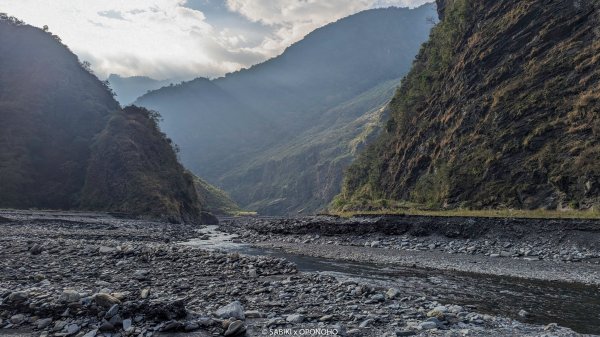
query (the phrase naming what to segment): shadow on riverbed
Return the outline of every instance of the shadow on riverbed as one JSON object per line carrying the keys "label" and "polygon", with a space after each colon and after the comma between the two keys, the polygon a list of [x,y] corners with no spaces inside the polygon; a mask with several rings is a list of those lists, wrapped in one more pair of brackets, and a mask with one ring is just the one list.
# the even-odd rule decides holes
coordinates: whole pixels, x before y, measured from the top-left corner
{"label": "shadow on riverbed", "polygon": [[[215,225],[201,230],[205,235],[200,239],[194,239],[184,244],[205,249],[219,250],[257,256],[262,255],[284,258],[296,264],[300,272],[315,272],[332,275],[342,279],[352,279],[387,288],[398,288],[408,296],[426,296],[445,304],[457,304],[474,308],[477,312],[513,318],[527,323],[538,324],[557,323],[581,333],[600,334],[600,289],[597,287],[558,282],[527,280],[516,278],[414,268],[395,267],[391,268],[379,265],[330,260],[252,247],[248,245],[234,242],[235,235],[218,232]],[[520,310],[526,310],[530,315],[526,317],[518,316]]]}

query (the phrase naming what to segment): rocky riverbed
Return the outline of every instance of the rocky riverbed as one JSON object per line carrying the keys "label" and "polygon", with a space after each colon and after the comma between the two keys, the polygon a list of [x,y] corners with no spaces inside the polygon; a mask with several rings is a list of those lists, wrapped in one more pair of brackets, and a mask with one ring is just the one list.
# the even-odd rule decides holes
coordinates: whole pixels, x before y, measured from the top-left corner
{"label": "rocky riverbed", "polygon": [[354,261],[393,264],[509,276],[543,280],[564,281],[600,285],[600,220],[567,220],[513,219],[405,216],[343,218],[320,216],[297,218],[258,218],[224,219],[219,227],[225,231],[238,234],[240,240],[264,247],[276,248],[295,253],[328,258],[339,258]]}
{"label": "rocky riverbed", "polygon": [[571,330],[554,325],[538,326],[525,324],[506,318],[480,314],[468,307],[438,302],[431,297],[401,289],[388,288],[316,273],[299,273],[295,265],[283,259],[264,256],[250,256],[198,249],[180,243],[202,235],[197,227],[118,218],[104,214],[2,211],[0,225],[0,335],[37,336],[117,337],[122,336],[255,336],[284,335],[319,336],[327,335],[362,336],[577,336]]}

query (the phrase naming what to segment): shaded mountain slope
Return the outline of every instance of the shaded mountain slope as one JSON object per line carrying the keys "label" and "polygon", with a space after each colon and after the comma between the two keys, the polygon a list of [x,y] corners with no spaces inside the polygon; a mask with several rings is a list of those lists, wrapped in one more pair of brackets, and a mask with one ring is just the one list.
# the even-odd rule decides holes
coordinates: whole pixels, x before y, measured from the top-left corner
{"label": "shaded mountain slope", "polygon": [[600,197],[600,25],[599,2],[591,0],[571,1],[513,0],[502,1],[480,0],[438,1],[442,22],[434,28],[430,38],[417,57],[417,61],[390,104],[391,116],[384,134],[348,169],[343,191],[334,204],[337,208],[364,208],[385,206],[385,200],[408,201],[439,207],[587,208],[600,205]]}
{"label": "shaded mountain slope", "polygon": [[[430,4],[413,10],[393,8],[365,11],[318,29],[287,49],[282,55],[258,65],[213,80],[197,79],[177,86],[162,88],[139,98],[138,104],[160,111],[164,118],[162,128],[181,148],[182,160],[192,171],[226,190],[240,205],[271,214],[295,212],[299,210],[313,211],[328,203],[328,198],[338,192],[342,169],[351,161],[350,145],[346,143],[362,132],[364,125],[356,125],[362,115],[381,108],[392,95],[391,89],[408,70],[421,44],[426,38],[431,27],[427,18],[435,14],[435,7]],[[346,135],[339,133],[344,128],[352,128],[351,133]],[[359,95],[361,103],[349,105]],[[385,82],[385,89],[377,89]]]}
{"label": "shaded mountain slope", "polygon": [[0,19],[0,146],[0,207],[105,210],[125,212],[135,215],[158,217],[176,221],[196,221],[201,219],[201,206],[192,179],[178,162],[169,140],[159,131],[152,113],[132,106],[122,110],[105,84],[92,75],[55,36],[1,14]]}

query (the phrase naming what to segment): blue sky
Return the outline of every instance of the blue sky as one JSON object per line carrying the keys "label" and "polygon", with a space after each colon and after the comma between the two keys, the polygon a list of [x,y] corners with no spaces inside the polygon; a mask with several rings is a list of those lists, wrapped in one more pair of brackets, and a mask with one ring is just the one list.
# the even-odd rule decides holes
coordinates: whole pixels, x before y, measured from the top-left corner
{"label": "blue sky", "polygon": [[2,0],[0,11],[19,18],[32,25],[40,27],[48,25],[51,32],[58,35],[83,60],[90,62],[95,73],[102,78],[114,73],[124,76],[144,75],[159,79],[190,79],[197,76],[216,77],[263,61],[280,54],[287,47],[318,27],[366,9],[391,6],[414,7],[433,0],[126,0]]}

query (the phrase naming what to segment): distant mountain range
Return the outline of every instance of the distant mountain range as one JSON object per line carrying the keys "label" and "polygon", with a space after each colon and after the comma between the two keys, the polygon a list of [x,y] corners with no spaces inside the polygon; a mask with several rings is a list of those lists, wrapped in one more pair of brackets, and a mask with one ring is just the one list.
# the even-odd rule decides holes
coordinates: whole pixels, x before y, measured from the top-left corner
{"label": "distant mountain range", "polygon": [[212,80],[202,78],[150,92],[137,100],[136,104],[159,111],[164,119],[160,127],[180,146],[182,161],[190,170],[224,189],[241,205],[264,214],[286,214],[300,212],[313,212],[325,206],[340,191],[342,172],[368,140],[376,136],[386,115],[386,106],[400,80],[408,71],[422,43],[426,40],[432,26],[430,18],[436,15],[434,4],[428,4],[415,9],[386,8],[364,11],[318,29],[285,50],[282,55],[255,66]]}
{"label": "distant mountain range", "polygon": [[392,100],[386,130],[349,169],[342,192],[334,204],[335,209],[358,210],[396,207],[404,202],[428,207],[445,208],[598,209],[600,205],[600,34],[600,3],[596,1],[529,1],[513,0],[497,1],[437,0],[441,21],[417,57],[417,61]]}
{"label": "distant mountain range", "polygon": [[155,90],[173,83],[169,80],[160,81],[144,76],[122,77],[112,73],[107,79],[110,84],[111,89],[116,93],[115,99],[122,105],[127,105],[131,104],[139,97],[152,90]]}

